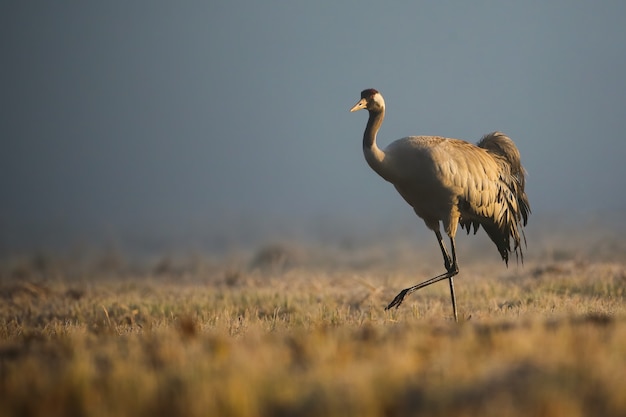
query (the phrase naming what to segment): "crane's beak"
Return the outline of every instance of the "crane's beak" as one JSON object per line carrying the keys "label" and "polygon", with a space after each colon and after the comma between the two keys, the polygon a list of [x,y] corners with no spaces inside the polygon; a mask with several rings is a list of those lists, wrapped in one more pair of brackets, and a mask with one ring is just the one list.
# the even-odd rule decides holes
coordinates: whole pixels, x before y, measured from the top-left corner
{"label": "crane's beak", "polygon": [[350,112],[353,112],[366,108],[367,104],[366,100],[367,99],[363,98],[353,106],[350,110]]}

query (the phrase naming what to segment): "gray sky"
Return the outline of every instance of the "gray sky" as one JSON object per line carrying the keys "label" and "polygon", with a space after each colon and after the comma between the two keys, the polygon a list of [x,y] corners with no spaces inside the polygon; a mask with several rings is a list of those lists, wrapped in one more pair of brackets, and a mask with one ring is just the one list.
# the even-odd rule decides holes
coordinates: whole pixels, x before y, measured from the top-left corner
{"label": "gray sky", "polygon": [[361,141],[367,113],[348,113],[363,88],[374,87],[384,94],[389,112],[378,139],[381,146],[406,135],[435,134],[475,141],[492,130],[502,130],[516,141],[529,174],[528,191],[534,214],[564,210],[623,210],[626,206],[624,191],[626,114],[626,1],[492,1],[386,2],[361,0],[336,2],[248,1],[172,2],[3,2],[0,8],[0,140],[0,246],[52,243],[77,235],[85,240],[143,232],[165,237],[190,232],[242,235],[264,222],[280,229],[281,224],[316,224],[321,219],[358,219],[384,224],[414,216],[395,190],[369,169],[362,156]]}

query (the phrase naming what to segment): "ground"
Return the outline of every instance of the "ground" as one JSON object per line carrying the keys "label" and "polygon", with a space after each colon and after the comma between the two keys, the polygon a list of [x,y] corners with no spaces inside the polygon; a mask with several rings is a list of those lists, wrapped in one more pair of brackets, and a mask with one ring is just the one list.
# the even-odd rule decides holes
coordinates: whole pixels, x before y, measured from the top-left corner
{"label": "ground", "polygon": [[521,263],[505,266],[490,245],[460,246],[461,272],[455,280],[460,322],[452,321],[448,286],[444,281],[410,295],[398,310],[384,311],[386,305],[400,290],[444,271],[434,239],[426,244],[392,241],[381,244],[263,244],[249,251],[216,255],[195,251],[136,259],[118,250],[58,254],[32,253],[6,255],[0,267],[0,416],[346,416],[469,415],[494,416],[626,416],[626,398],[623,394],[626,364],[626,308],[624,304],[626,268],[619,242],[608,245],[613,251],[605,257],[594,244],[564,251],[546,240]]}

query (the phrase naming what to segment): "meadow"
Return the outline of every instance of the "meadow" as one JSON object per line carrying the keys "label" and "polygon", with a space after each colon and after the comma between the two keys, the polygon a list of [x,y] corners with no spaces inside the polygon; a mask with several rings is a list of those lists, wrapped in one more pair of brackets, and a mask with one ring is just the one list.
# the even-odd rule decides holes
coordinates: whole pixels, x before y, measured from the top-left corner
{"label": "meadow", "polygon": [[114,249],[95,253],[11,254],[0,261],[0,416],[410,416],[621,416],[626,415],[626,310],[624,300],[626,281],[625,247],[621,240],[600,239],[572,248],[545,241],[520,264],[506,268],[490,245],[460,245],[461,273],[456,281],[460,323],[452,321],[447,283],[439,283],[411,295],[399,309],[385,312],[384,307],[401,289],[443,271],[436,243],[394,242],[385,245],[344,243],[334,245],[264,244],[250,250],[217,256],[197,251],[155,256],[138,261]]}

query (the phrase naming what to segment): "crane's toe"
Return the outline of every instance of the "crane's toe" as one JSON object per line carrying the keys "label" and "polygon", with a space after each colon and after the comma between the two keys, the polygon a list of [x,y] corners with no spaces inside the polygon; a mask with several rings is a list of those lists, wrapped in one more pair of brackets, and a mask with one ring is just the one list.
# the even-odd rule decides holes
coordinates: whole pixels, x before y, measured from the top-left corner
{"label": "crane's toe", "polygon": [[394,307],[398,308],[400,306],[404,299],[408,291],[408,289],[404,289],[399,293],[385,309],[386,310],[388,310]]}

